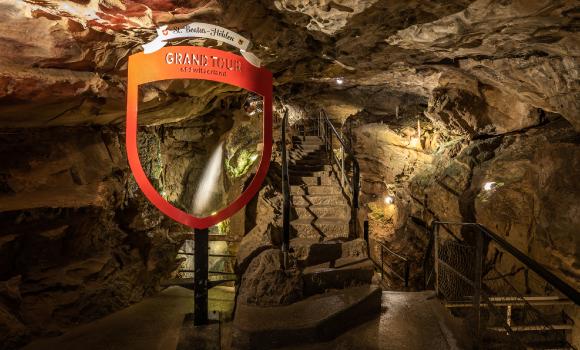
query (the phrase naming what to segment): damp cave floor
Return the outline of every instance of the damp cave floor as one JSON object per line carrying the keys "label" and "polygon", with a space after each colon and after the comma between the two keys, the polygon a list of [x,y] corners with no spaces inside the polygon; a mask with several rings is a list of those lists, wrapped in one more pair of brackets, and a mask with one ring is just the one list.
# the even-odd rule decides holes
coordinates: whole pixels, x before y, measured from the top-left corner
{"label": "damp cave floor", "polygon": [[[58,337],[38,340],[26,346],[23,350],[139,350],[232,349],[226,345],[230,337],[229,322],[221,327],[209,327],[201,332],[193,327],[181,327],[188,324],[184,321],[193,308],[193,291],[180,287],[170,287],[155,296],[91,323],[79,326]],[[352,329],[328,342],[305,344],[282,348],[284,350],[324,350],[328,349],[347,350],[451,350],[468,348],[456,320],[452,319],[431,291],[424,292],[383,292],[381,313],[372,320]],[[217,287],[210,290],[209,309],[218,311],[227,312],[232,310],[234,294],[233,288]],[[221,332],[222,346],[217,341]]]}

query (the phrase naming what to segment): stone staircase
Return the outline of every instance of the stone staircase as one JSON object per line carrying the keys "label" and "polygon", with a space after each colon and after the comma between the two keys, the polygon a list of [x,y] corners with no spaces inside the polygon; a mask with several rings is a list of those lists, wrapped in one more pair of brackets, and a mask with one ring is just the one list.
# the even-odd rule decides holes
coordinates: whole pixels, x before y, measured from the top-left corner
{"label": "stone staircase", "polygon": [[290,190],[293,208],[291,225],[295,236],[301,238],[312,238],[321,240],[342,239],[348,239],[350,230],[349,225],[351,209],[347,200],[329,162],[322,139],[316,136],[308,136],[300,137],[294,136],[289,160]]}
{"label": "stone staircase", "polygon": [[381,288],[373,283],[374,267],[372,263],[367,257],[365,240],[359,239],[343,242],[337,241],[320,241],[316,238],[293,238],[291,242],[292,254],[296,269],[300,271],[302,286],[302,299],[289,305],[273,306],[268,307],[244,304],[237,304],[233,327],[233,349],[270,349],[307,343],[311,343],[331,340],[352,328],[376,317],[381,311]]}
{"label": "stone staircase", "polygon": [[288,305],[274,306],[260,306],[241,303],[237,305],[234,321],[233,344],[235,349],[269,349],[306,343],[325,341],[335,338],[349,329],[376,317],[381,312],[381,289],[376,283],[374,265],[368,257],[367,243],[361,238],[353,239],[350,228],[351,209],[331,166],[322,140],[318,136],[293,137],[293,144],[289,154],[289,174],[291,201],[292,205],[290,252],[292,267],[283,273],[300,276],[301,299]]}

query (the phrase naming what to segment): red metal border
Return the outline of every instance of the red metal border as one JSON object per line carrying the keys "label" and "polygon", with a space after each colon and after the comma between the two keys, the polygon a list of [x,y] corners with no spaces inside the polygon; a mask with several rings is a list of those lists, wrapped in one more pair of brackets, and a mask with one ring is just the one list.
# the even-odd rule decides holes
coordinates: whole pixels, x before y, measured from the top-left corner
{"label": "red metal border", "polygon": [[[151,54],[138,53],[129,57],[128,74],[126,136],[126,147],[130,168],[139,186],[149,200],[162,212],[176,221],[193,228],[206,228],[214,225],[228,218],[244,207],[259,190],[269,168],[272,151],[272,74],[264,68],[258,68],[252,65],[242,57],[231,53],[209,48],[186,46],[173,46],[164,48]],[[175,207],[161,196],[150,182],[142,167],[138,152],[137,139],[138,91],[139,85],[155,81],[168,79],[195,79],[208,80],[225,83],[240,87],[263,96],[263,144],[262,155],[258,169],[250,184],[242,194],[228,206],[220,210],[214,215],[198,218]],[[186,54],[211,58],[203,65],[194,65],[182,59],[181,64],[174,62],[170,65],[166,60],[166,54],[173,54],[174,59],[178,53],[184,58]],[[230,60],[236,64],[228,68],[217,64],[213,58]]]}

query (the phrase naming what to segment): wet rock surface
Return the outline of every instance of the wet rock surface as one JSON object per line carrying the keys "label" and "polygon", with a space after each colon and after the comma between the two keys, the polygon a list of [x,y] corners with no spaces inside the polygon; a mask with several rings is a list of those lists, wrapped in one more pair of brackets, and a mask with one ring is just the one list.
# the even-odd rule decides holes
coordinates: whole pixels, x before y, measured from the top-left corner
{"label": "wet rock surface", "polygon": [[3,133],[0,154],[2,161],[2,196],[0,214],[3,230],[0,236],[0,286],[1,304],[0,331],[4,348],[15,347],[34,337],[58,334],[72,325],[92,320],[124,307],[158,291],[160,278],[176,268],[175,254],[179,245],[178,237],[171,243],[164,239],[170,231],[175,230],[174,225],[155,210],[136,189],[129,176],[122,145],[116,130],[108,128],[70,128],[30,130],[24,133]]}

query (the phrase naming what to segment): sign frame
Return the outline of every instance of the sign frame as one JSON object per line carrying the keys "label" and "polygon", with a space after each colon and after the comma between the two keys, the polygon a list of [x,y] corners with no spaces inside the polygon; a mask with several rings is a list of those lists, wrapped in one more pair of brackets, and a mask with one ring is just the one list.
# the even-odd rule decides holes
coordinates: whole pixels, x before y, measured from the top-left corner
{"label": "sign frame", "polygon": [[[166,215],[180,223],[195,229],[203,229],[214,225],[230,217],[245,206],[258,192],[267,174],[272,153],[272,110],[273,80],[272,73],[266,69],[254,66],[241,56],[228,52],[210,48],[191,46],[168,46],[148,55],[142,52],[130,56],[128,65],[126,139],[126,149],[130,168],[137,183],[150,202]],[[214,81],[239,87],[263,96],[263,118],[262,153],[258,169],[248,187],[231,203],[214,214],[206,217],[196,217],[176,207],[163,198],[152,184],[143,169],[139,156],[137,139],[138,123],[139,85],[168,79],[190,79]]]}

